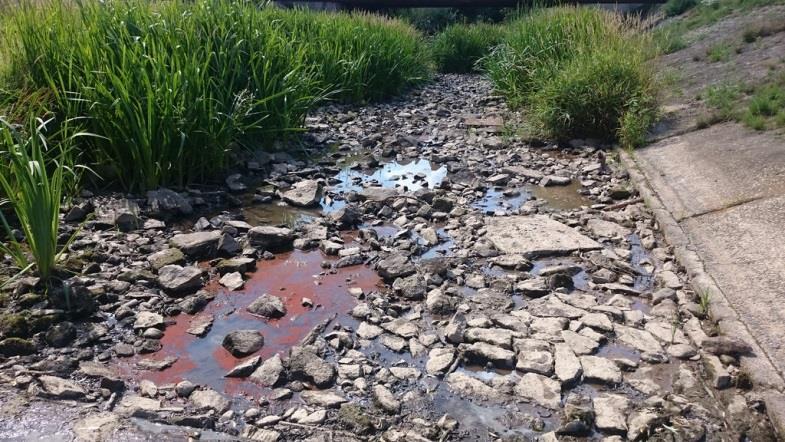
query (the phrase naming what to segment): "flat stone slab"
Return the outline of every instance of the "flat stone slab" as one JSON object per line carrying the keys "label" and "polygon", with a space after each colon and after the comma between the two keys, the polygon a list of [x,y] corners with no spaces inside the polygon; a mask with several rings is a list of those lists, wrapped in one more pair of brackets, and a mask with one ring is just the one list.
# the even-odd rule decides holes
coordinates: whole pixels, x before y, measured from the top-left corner
{"label": "flat stone slab", "polygon": [[566,255],[578,251],[597,250],[603,248],[600,244],[570,227],[566,225],[542,215],[528,216],[491,217],[485,219],[487,232],[486,236],[495,246],[500,251],[507,254],[519,254],[529,257],[539,257],[555,255]]}

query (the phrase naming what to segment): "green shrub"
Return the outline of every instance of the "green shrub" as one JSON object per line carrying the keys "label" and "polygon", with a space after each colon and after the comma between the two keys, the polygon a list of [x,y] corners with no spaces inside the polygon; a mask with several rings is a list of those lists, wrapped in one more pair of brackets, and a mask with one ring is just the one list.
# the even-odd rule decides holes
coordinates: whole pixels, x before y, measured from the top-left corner
{"label": "green shrub", "polygon": [[479,7],[457,8],[434,7],[436,8],[396,8],[387,12],[392,15],[401,19],[411,24],[416,28],[428,34],[435,34],[454,24],[463,23],[473,23],[490,22],[497,23],[502,21],[511,14],[515,12],[515,8]]}
{"label": "green shrub", "polygon": [[785,82],[773,82],[760,87],[755,91],[750,100],[747,110],[742,117],[742,121],[748,126],[756,130],[764,130],[771,126],[776,127],[785,127]]}
{"label": "green shrub", "polygon": [[[567,64],[554,76],[544,81],[541,87],[531,96],[531,105],[534,117],[548,133],[564,138],[585,137],[607,140],[616,139],[623,120],[631,106],[635,103],[635,112],[630,112],[626,118],[627,122],[625,131],[629,132],[634,129],[636,124],[631,119],[641,119],[642,113],[650,107],[646,101],[650,95],[650,80],[648,72],[643,72],[642,64],[632,58],[620,58],[619,53],[613,50],[592,52],[591,56],[577,57]],[[624,139],[631,140],[637,136],[629,133]],[[645,134],[646,126],[641,130]]]}
{"label": "green shrub", "polygon": [[708,106],[714,110],[714,121],[728,121],[736,118],[738,102],[741,95],[741,88],[737,85],[724,83],[722,84],[714,85],[707,88],[705,94],[705,101]]}
{"label": "green shrub", "polygon": [[401,21],[370,14],[345,14],[323,13],[300,9],[288,9],[266,8],[262,12],[264,22],[275,23],[284,34],[286,39],[300,45],[304,51],[304,62],[314,70],[317,79],[333,97],[345,101],[362,102],[387,98],[398,94],[407,88],[428,78],[430,74],[427,56],[423,57],[426,47],[422,35],[409,25]]}
{"label": "green shrub", "polygon": [[719,43],[707,49],[707,56],[710,62],[719,62],[728,61],[731,56],[733,51],[728,43]]}
{"label": "green shrub", "polygon": [[436,66],[441,72],[450,73],[465,73],[474,71],[478,60],[487,55],[492,48],[501,42],[503,35],[503,28],[497,25],[479,23],[481,24],[461,24],[451,25],[434,37],[431,43],[431,52]]}
{"label": "green shrub", "polygon": [[668,0],[663,7],[666,16],[670,17],[680,15],[698,5],[698,0]]}
{"label": "green shrub", "polygon": [[668,28],[662,28],[655,31],[653,37],[656,45],[661,53],[668,54],[679,51],[689,46],[682,33],[680,33]]}
{"label": "green shrub", "polygon": [[143,190],[165,185],[179,186],[209,178],[226,168],[232,150],[245,147],[271,146],[272,142],[302,129],[306,113],[327,97],[358,101],[388,97],[425,78],[429,71],[420,34],[402,23],[364,15],[333,14],[257,7],[249,2],[212,0],[153,2],[133,0],[118,2],[56,3],[18,10],[15,19],[19,42],[13,71],[34,90],[45,88],[51,95],[52,110],[66,119],[82,117],[85,130],[102,136],[79,145],[104,178],[112,179],[128,190]]}
{"label": "green shrub", "polygon": [[497,90],[506,96],[511,106],[527,108],[530,112],[534,125],[547,135],[559,138],[578,137],[594,137],[639,145],[654,117],[656,107],[653,75],[647,61],[655,54],[650,36],[641,29],[637,22],[623,19],[616,15],[596,9],[576,7],[561,7],[547,10],[538,10],[512,24],[505,40],[482,62]]}
{"label": "green shrub", "polygon": [[[29,263],[28,255],[32,256],[32,262],[42,279],[48,279],[51,275],[58,257],[62,250],[58,246],[59,211],[69,181],[75,179],[76,172],[69,164],[71,157],[69,150],[72,138],[62,134],[47,134],[46,122],[30,118],[26,133],[22,133],[0,118],[0,152],[3,168],[0,178],[0,188],[7,199],[1,204],[10,203],[24,237],[24,245],[17,241],[2,211],[0,211],[0,220],[9,239],[5,244],[0,243],[0,250],[14,258],[18,266],[24,270],[33,266]],[[49,146],[46,139],[50,136],[62,140],[55,146]],[[67,126],[59,130],[67,133]]]}

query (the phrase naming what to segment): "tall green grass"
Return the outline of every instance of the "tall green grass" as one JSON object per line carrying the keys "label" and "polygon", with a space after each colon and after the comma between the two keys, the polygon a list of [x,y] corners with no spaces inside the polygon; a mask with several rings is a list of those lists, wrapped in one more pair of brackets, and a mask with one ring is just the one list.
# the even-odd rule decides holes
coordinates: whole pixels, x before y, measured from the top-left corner
{"label": "tall green grass", "polygon": [[12,70],[18,82],[33,90],[44,89],[51,94],[51,110],[65,119],[82,117],[85,130],[102,136],[79,144],[102,177],[116,181],[127,190],[143,190],[165,185],[179,186],[208,179],[226,168],[232,151],[266,146],[302,128],[306,112],[330,96],[353,101],[385,98],[428,76],[428,62],[421,57],[423,41],[418,33],[402,23],[363,15],[332,14],[260,8],[249,2],[212,0],[152,2],[131,0],[102,2],[87,1],[76,6],[64,2],[20,9],[14,16],[18,44]]}
{"label": "tall green grass", "polygon": [[344,14],[322,13],[301,9],[288,9],[266,8],[261,12],[266,22],[275,23],[289,41],[305,49],[304,62],[315,70],[316,77],[335,98],[350,102],[362,102],[382,99],[397,95],[407,88],[425,80],[430,76],[428,58],[423,56],[425,45],[421,35],[412,27],[402,21],[366,13]]}
{"label": "tall green grass", "polygon": [[431,39],[431,51],[434,62],[439,71],[447,73],[465,73],[475,71],[477,62],[501,42],[504,34],[504,28],[499,25],[483,23],[459,24],[450,25]]}
{"label": "tall green grass", "polygon": [[[0,188],[5,197],[0,203],[1,210],[7,203],[11,206],[16,217],[16,221],[24,235],[24,245],[17,241],[5,216],[0,210],[0,219],[9,241],[0,244],[0,251],[11,255],[23,271],[34,266],[42,280],[51,277],[57,258],[64,248],[58,246],[59,210],[69,184],[75,180],[77,173],[69,163],[71,157],[69,150],[76,135],[69,136],[67,125],[62,125],[54,134],[47,133],[47,125],[54,122],[30,118],[27,127],[17,128],[0,118]],[[49,146],[48,137],[60,139],[56,146]]]}
{"label": "tall green grass", "polygon": [[483,65],[498,91],[505,95],[512,106],[527,109],[534,128],[548,135],[559,138],[589,137],[607,140],[619,140],[631,146],[639,145],[644,138],[649,125],[654,119],[656,109],[654,76],[647,62],[655,53],[650,38],[637,21],[623,18],[613,13],[591,8],[577,7],[559,7],[550,9],[536,10],[512,23],[502,44],[483,60]]}

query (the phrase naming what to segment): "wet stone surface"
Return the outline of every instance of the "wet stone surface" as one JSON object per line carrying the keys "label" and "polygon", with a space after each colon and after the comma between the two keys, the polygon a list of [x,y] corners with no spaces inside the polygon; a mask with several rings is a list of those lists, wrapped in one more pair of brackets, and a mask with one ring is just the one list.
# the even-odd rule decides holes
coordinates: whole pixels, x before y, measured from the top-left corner
{"label": "wet stone surface", "polygon": [[[78,233],[69,253],[69,265],[76,274],[67,285],[80,313],[64,311],[61,302],[41,296],[34,279],[13,283],[11,313],[0,322],[0,380],[13,400],[0,406],[0,438],[22,435],[30,413],[54,416],[50,400],[71,400],[85,406],[64,417],[63,441],[90,427],[101,440],[179,439],[191,436],[279,441],[356,440],[412,441],[429,440],[773,440],[759,400],[735,386],[743,377],[738,368],[738,345],[714,345],[712,355],[701,350],[707,319],[647,210],[631,189],[625,172],[604,151],[586,141],[574,140],[561,146],[500,136],[502,126],[518,119],[479,77],[448,75],[394,102],[355,108],[329,106],[309,117],[304,156],[256,154],[231,179],[232,189],[189,188],[177,193],[192,213],[132,196],[141,228],[120,230],[90,223]],[[734,401],[739,427],[727,426],[717,394]],[[74,204],[99,206],[117,198],[98,196]],[[79,226],[69,222],[66,234]]]}

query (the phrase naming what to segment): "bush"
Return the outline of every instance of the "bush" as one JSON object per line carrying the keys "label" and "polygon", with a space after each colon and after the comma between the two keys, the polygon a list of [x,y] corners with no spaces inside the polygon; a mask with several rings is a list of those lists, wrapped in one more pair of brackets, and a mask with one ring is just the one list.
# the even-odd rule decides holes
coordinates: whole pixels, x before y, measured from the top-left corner
{"label": "bush", "polygon": [[32,261],[40,277],[45,280],[51,276],[57,259],[61,251],[58,246],[59,210],[69,182],[75,178],[75,170],[68,165],[70,142],[72,137],[65,138],[55,147],[50,147],[47,143],[47,136],[62,137],[67,127],[60,128],[61,133],[51,135],[47,133],[47,123],[30,118],[27,128],[27,133],[22,133],[0,118],[0,152],[2,168],[0,175],[0,189],[7,199],[4,203],[10,203],[24,236],[25,246],[17,241],[3,213],[0,210],[0,220],[9,239],[5,244],[0,243],[0,251],[8,254],[13,257],[20,268],[25,270],[33,266],[29,262],[28,255],[32,256]]}
{"label": "bush", "polygon": [[345,14],[321,13],[302,9],[286,10],[267,7],[263,12],[266,22],[278,24],[288,40],[295,42],[304,48],[304,62],[315,70],[316,77],[333,96],[344,101],[359,102],[382,99],[397,95],[407,88],[428,78],[429,74],[429,62],[422,55],[426,48],[423,38],[413,27],[401,21],[370,14]]}
{"label": "bush", "polygon": [[[595,52],[588,56],[577,57],[565,65],[558,74],[544,81],[541,88],[531,96],[531,105],[533,117],[547,132],[564,138],[587,137],[605,140],[616,139],[625,121],[625,133],[635,129],[644,133],[647,127],[639,128],[636,120],[640,120],[648,107],[646,103],[650,80],[647,73],[641,72],[641,64],[632,59],[619,58],[619,52],[610,50],[606,52]],[[627,140],[637,139],[638,136],[630,133],[623,138]],[[628,112],[635,104],[635,112]]]}
{"label": "bush", "polygon": [[482,62],[498,91],[506,96],[511,106],[528,108],[535,127],[547,135],[559,138],[591,137],[639,145],[655,115],[654,80],[647,61],[654,53],[650,39],[635,21],[625,20],[614,14],[596,9],[576,7],[561,7],[547,10],[538,10],[513,23],[503,42]]}
{"label": "bush", "polygon": [[431,42],[431,52],[436,66],[441,72],[450,73],[465,73],[475,71],[476,62],[488,54],[493,47],[501,42],[503,35],[503,28],[497,25],[489,24],[456,24],[448,27],[442,32],[436,35]]}
{"label": "bush", "polygon": [[668,0],[663,7],[666,16],[670,17],[680,15],[696,6],[698,4],[698,0]]}
{"label": "bush", "polygon": [[67,2],[22,9],[15,15],[19,46],[13,71],[34,89],[45,88],[51,93],[52,109],[64,119],[83,117],[85,130],[101,136],[79,145],[104,178],[112,178],[129,190],[142,190],[167,185],[180,186],[212,177],[228,165],[229,153],[241,146],[270,146],[272,142],[302,129],[306,113],[328,96],[357,101],[385,98],[424,78],[429,71],[420,34],[402,23],[369,16],[261,9],[251,3],[213,0],[154,2],[131,0],[122,2],[85,2],[75,6]]}
{"label": "bush", "polygon": [[453,8],[438,7],[434,8],[396,8],[387,12],[392,15],[400,18],[411,24],[416,28],[428,34],[435,34],[442,31],[453,24],[464,23],[469,23],[490,22],[497,23],[502,21],[511,14],[515,13],[515,8],[476,7],[460,8]]}

